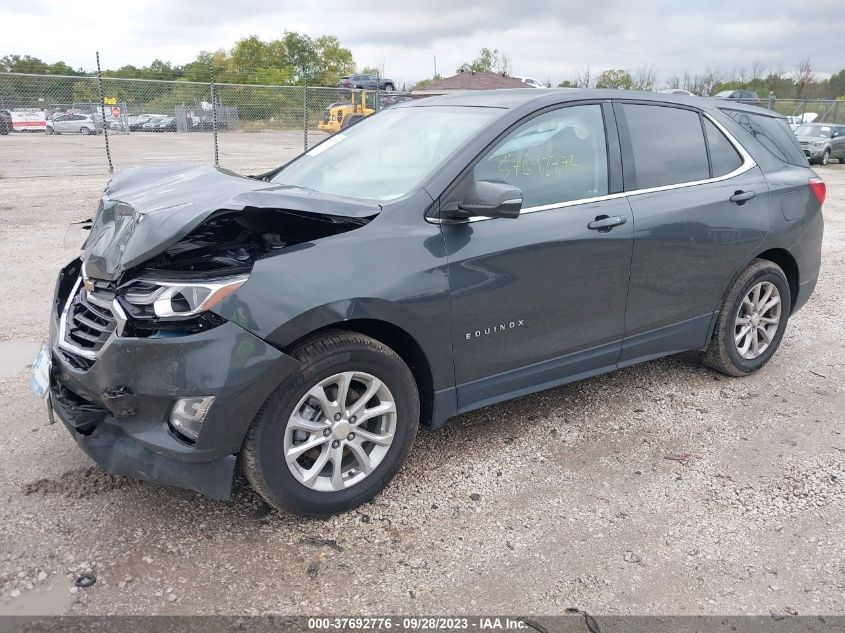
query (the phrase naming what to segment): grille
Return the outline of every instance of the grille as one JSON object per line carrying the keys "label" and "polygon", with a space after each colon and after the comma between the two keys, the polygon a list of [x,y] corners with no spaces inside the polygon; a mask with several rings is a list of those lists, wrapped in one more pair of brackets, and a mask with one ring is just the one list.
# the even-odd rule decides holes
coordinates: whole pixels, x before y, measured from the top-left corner
{"label": "grille", "polygon": [[116,328],[116,320],[109,306],[114,294],[97,290],[89,294],[81,284],[67,309],[66,321],[65,342],[77,349],[72,351],[87,353],[91,356],[101,349]]}

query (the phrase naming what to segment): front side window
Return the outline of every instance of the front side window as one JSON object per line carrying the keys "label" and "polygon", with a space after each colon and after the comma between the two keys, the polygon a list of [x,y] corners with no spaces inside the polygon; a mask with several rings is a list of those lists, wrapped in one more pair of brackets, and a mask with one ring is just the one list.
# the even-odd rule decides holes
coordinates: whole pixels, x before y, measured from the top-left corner
{"label": "front side window", "polygon": [[631,141],[637,189],[643,189],[704,180],[710,177],[708,158],[699,114],[694,111],[671,107],[633,104],[622,105]]}
{"label": "front side window", "polygon": [[487,180],[504,181],[519,188],[523,197],[523,208],[542,206],[604,195],[608,193],[608,172],[605,130],[601,106],[596,104],[565,107],[536,116],[512,131],[476,164],[472,175],[475,181]]}

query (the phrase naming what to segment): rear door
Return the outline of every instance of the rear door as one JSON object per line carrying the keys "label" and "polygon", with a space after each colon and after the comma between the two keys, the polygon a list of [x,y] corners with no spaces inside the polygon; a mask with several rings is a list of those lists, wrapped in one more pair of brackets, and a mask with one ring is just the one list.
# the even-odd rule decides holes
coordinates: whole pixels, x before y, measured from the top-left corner
{"label": "rear door", "polygon": [[[503,180],[522,189],[524,210],[518,219],[487,219],[443,226],[449,264],[452,311],[454,359],[459,408],[464,409],[555,384],[571,377],[614,366],[620,351],[632,245],[632,224],[629,204],[621,190],[621,169],[617,137],[609,103],[568,105],[536,114],[506,133],[441,200],[444,205],[462,200],[475,180]],[[605,229],[594,223],[608,221]]]}
{"label": "rear door", "polygon": [[731,139],[723,127],[695,109],[666,104],[617,102],[614,107],[619,125],[624,164],[625,184],[633,214],[635,230],[630,285],[625,320],[625,337],[620,364],[704,346],[713,316],[733,275],[765,237],[769,228],[768,186],[761,171],[743,149]]}

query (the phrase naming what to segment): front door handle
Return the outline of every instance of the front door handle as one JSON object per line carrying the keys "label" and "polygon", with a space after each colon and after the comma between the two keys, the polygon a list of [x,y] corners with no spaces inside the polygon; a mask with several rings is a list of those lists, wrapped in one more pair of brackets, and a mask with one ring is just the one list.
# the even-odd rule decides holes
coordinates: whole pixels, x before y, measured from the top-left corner
{"label": "front door handle", "polygon": [[605,215],[601,215],[596,217],[594,221],[588,223],[587,228],[590,230],[595,230],[601,232],[608,232],[617,226],[624,225],[627,221],[625,217],[619,216],[614,216],[610,217]]}
{"label": "front door handle", "polygon": [[748,201],[752,199],[756,196],[755,192],[751,191],[743,191],[739,190],[729,197],[729,200],[739,205],[741,205]]}

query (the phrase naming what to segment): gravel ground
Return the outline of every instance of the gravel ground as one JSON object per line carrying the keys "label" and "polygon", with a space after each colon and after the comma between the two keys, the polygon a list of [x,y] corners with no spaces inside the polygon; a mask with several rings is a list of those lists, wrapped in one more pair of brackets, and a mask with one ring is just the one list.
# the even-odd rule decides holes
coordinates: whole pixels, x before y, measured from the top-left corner
{"label": "gravel ground", "polygon": [[[845,348],[841,288],[845,265],[845,164],[817,169],[828,183],[823,273],[812,301],[792,319],[780,349],[764,371],[745,379],[729,379],[702,368],[693,353],[664,359],[460,416],[441,431],[420,433],[408,465],[383,495],[357,511],[327,520],[303,520],[275,513],[240,481],[233,503],[214,502],[190,492],[105,475],[79,450],[61,425],[48,426],[44,405],[28,392],[25,350],[47,335],[46,320],[55,272],[75,251],[63,245],[67,223],[88,217],[103,184],[99,138],[0,136],[0,238],[9,267],[0,278],[0,421],[7,434],[0,453],[0,613],[118,614],[405,613],[563,613],[568,606],[605,614],[842,614],[845,601],[845,394]],[[252,172],[281,161],[299,148],[294,138],[285,150],[277,135],[230,135],[230,166]],[[158,160],[164,140],[120,136],[115,143],[123,166]],[[28,167],[30,159],[60,163],[69,175],[45,178]],[[182,154],[201,159],[208,139],[179,139]],[[76,590],[72,580],[85,572],[97,577],[93,587]]]}

